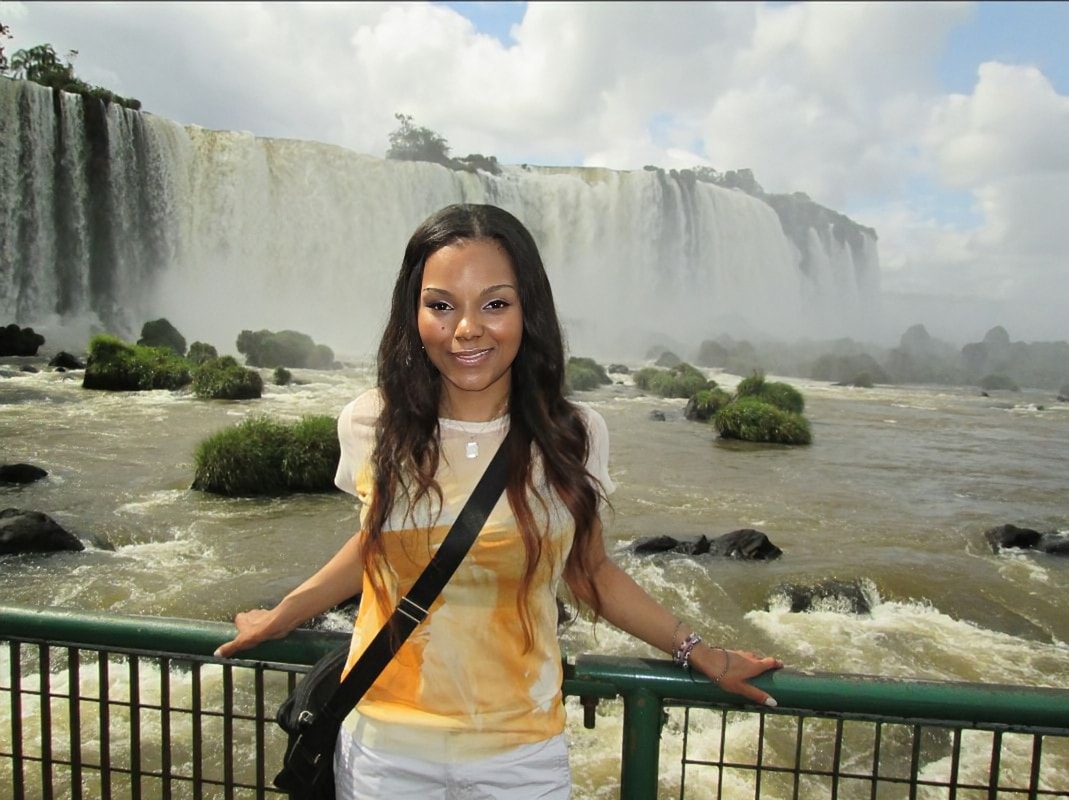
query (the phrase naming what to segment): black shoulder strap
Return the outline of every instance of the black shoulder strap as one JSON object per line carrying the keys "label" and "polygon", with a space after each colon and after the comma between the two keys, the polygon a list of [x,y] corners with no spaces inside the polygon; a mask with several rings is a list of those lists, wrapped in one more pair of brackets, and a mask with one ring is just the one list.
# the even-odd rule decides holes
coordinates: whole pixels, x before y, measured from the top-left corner
{"label": "black shoulder strap", "polygon": [[506,477],[505,465],[507,444],[513,433],[510,429],[449,531],[427,566],[331,697],[316,719],[332,719],[337,722],[344,718],[383,671],[403,642],[427,616],[431,605],[454,573],[468,551],[504,489]]}

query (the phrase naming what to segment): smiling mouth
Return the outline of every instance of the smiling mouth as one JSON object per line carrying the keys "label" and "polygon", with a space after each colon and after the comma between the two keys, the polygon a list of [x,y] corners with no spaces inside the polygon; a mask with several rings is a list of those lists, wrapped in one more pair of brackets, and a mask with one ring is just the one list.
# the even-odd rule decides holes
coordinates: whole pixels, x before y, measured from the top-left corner
{"label": "smiling mouth", "polygon": [[457,352],[452,353],[453,357],[462,364],[472,365],[480,362],[491,352],[491,348]]}

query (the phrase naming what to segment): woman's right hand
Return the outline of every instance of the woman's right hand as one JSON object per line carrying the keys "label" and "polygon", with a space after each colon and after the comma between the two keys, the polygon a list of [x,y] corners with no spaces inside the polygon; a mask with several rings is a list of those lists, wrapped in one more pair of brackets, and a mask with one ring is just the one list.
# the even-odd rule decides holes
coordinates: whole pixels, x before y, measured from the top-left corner
{"label": "woman's right hand", "polygon": [[279,627],[274,610],[255,609],[239,613],[233,618],[237,633],[234,638],[218,647],[213,655],[217,657],[227,658],[238,652],[249,649],[265,641],[284,638],[291,630]]}

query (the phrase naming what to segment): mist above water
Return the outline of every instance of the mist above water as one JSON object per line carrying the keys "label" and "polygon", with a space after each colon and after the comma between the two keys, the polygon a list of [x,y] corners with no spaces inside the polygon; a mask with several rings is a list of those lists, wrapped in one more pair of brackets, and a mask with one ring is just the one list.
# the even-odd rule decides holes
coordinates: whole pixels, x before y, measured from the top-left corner
{"label": "mist above water", "polygon": [[66,96],[56,112],[48,89],[24,82],[2,81],[0,105],[10,124],[2,127],[0,226],[4,226],[0,281],[11,289],[0,303],[0,316],[52,332],[71,327],[136,337],[144,321],[166,316],[186,337],[231,353],[240,329],[299,329],[343,356],[373,353],[405,242],[419,222],[441,206],[457,202],[495,203],[513,212],[529,226],[540,246],[573,351],[605,357],[639,355],[657,340],[695,342],[721,332],[782,337],[845,335],[873,317],[879,282],[875,237],[868,232],[849,241],[825,223],[800,221],[786,232],[776,209],[756,196],[658,170],[630,171],[506,167],[500,175],[454,171],[434,164],[389,161],[318,143],[257,138],[245,133],[210,131],[111,106],[105,115],[90,114]]}

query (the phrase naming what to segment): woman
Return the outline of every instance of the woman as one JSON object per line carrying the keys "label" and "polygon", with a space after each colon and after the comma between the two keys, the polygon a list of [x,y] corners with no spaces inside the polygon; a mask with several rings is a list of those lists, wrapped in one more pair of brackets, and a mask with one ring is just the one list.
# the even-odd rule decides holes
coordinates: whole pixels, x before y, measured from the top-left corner
{"label": "woman", "polygon": [[426,797],[570,797],[556,599],[559,582],[601,617],[754,702],[775,705],[774,700],[747,680],[782,664],[776,659],[709,646],[637,584],[606,555],[599,512],[602,500],[614,487],[608,472],[608,430],[598,412],[564,397],[565,359],[561,331],[548,279],[533,237],[511,213],[489,205],[453,205],[434,214],[415,231],[406,248],[378,358],[378,386],[345,406],[338,423],[342,454],[335,482],[362,501],[361,528],[324,567],[270,610],[254,610],[236,615],[237,636],[217,651],[224,656],[286,634],[310,618],[362,591],[348,665],[353,664],[422,570],[510,427],[507,487],[465,559],[433,607],[343,725],[334,757],[338,798]]}

